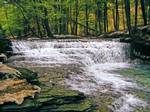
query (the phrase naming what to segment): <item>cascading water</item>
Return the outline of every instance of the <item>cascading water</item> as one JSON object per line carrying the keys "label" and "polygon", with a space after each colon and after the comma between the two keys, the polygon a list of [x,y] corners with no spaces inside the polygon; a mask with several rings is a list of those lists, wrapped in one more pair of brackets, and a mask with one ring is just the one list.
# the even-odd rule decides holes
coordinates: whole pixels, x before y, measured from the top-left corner
{"label": "cascading water", "polygon": [[22,41],[15,41],[17,42],[13,42],[13,49],[14,53],[18,54],[22,54],[20,56],[25,58],[24,62],[30,62],[38,64],[42,63],[41,66],[48,63],[50,64],[55,63],[55,64],[70,63],[75,63],[77,62],[81,64],[81,62],[84,66],[88,66],[88,64],[92,65],[94,64],[110,62],[127,62],[129,58],[129,45],[127,44],[122,44],[118,42],[105,42],[107,41],[101,42],[56,42],[48,42],[36,41],[32,42]]}
{"label": "cascading water", "polygon": [[143,107],[147,104],[141,100],[133,95],[129,94],[128,91],[132,88],[138,88],[136,84],[130,79],[124,77],[118,74],[109,71],[123,68],[127,68],[131,66],[130,61],[130,45],[125,43],[115,42],[111,41],[91,42],[92,41],[84,42],[64,42],[50,41],[52,42],[46,41],[14,41],[12,47],[15,54],[18,54],[14,57],[18,60],[12,62],[17,64],[18,66],[22,65],[23,66],[32,66],[37,67],[35,66],[45,67],[62,66],[72,64],[76,65],[82,69],[82,73],[78,74],[72,73],[69,78],[66,79],[66,85],[72,89],[77,90],[89,95],[96,95],[102,93],[118,94],[118,99],[114,101],[112,109],[116,112],[130,112],[134,111],[134,108],[139,107]]}

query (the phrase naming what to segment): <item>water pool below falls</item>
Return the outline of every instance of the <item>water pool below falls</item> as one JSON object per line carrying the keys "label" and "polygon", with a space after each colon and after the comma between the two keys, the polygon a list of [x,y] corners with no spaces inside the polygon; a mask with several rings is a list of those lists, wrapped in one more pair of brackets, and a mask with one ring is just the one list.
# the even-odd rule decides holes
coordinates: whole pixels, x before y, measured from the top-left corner
{"label": "water pool below falls", "polygon": [[[114,100],[111,105],[107,105],[115,112],[132,112],[138,109],[143,109],[149,106],[149,101],[146,99],[142,99],[135,95],[133,91],[141,91],[146,89],[135,82],[134,78],[130,78],[116,72],[114,71],[125,69],[132,68],[137,65],[131,61],[130,54],[131,50],[130,49],[130,44],[111,41],[99,41],[101,42],[89,41],[85,42],[77,41],[66,42],[62,41],[61,42],[55,41],[46,41],[38,40],[36,41],[13,41],[12,46],[13,50],[16,55],[13,58],[11,63],[16,66],[28,67],[45,67],[49,68],[65,66],[74,65],[80,69],[80,72],[72,71],[69,75],[69,77],[65,79],[65,85],[71,89],[80,91],[87,95],[92,96],[97,96],[106,95],[110,96],[114,98]],[[150,90],[145,90],[148,91]]]}

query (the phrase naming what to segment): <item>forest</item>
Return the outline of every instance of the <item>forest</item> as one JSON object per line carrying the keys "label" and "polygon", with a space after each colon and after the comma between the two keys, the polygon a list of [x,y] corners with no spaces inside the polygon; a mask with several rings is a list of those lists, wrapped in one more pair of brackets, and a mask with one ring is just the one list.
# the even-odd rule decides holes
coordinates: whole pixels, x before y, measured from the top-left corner
{"label": "forest", "polygon": [[135,30],[139,26],[150,24],[150,0],[0,0],[0,35],[5,35],[13,37],[21,38],[22,37],[26,38],[28,36],[32,36],[42,38],[47,38],[45,37],[53,38],[53,35],[69,35],[90,36],[97,36],[106,33],[122,30],[127,30],[128,28],[130,34],[132,35],[134,28]]}

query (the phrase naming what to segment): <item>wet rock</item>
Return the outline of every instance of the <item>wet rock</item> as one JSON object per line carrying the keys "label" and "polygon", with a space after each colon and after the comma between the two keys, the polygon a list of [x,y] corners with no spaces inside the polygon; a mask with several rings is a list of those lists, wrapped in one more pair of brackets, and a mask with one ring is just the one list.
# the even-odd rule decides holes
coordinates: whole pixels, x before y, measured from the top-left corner
{"label": "wet rock", "polygon": [[122,38],[121,37],[120,42],[131,43],[132,41],[132,39],[130,38]]}
{"label": "wet rock", "polygon": [[140,27],[138,28],[141,32],[142,30],[143,36],[146,35],[150,35],[150,25],[148,25],[146,26]]}
{"label": "wet rock", "polygon": [[123,31],[115,31],[117,32],[107,33],[109,34],[104,34],[98,37],[101,38],[125,38],[129,37],[129,34]]}
{"label": "wet rock", "polygon": [[5,54],[1,53],[0,56],[0,62],[6,62],[7,60],[7,56]]}
{"label": "wet rock", "polygon": [[27,81],[28,82],[32,84],[38,84],[37,75],[37,73],[32,71],[25,68],[17,68],[17,70],[21,73],[19,79],[26,79]]}
{"label": "wet rock", "polygon": [[17,70],[13,68],[3,64],[0,64],[0,75],[1,79],[9,79],[7,78],[15,79],[20,77],[21,73]]}
{"label": "wet rock", "polygon": [[43,86],[41,92],[41,93],[36,95],[34,100],[30,98],[26,99],[25,100],[22,105],[11,104],[13,105],[7,104],[3,105],[0,109],[1,111],[6,112],[17,112],[24,111],[29,112],[33,111],[44,112],[82,112],[88,110],[90,111],[95,109],[95,108],[90,100],[86,99],[84,98],[86,98],[83,94],[79,94],[79,93],[74,91],[68,90],[61,88],[56,88],[58,87],[51,88]]}
{"label": "wet rock", "polygon": [[80,36],[72,35],[55,35],[53,36],[57,39],[75,39],[80,38]]}
{"label": "wet rock", "polygon": [[10,40],[5,38],[6,37],[0,37],[0,53],[7,53],[5,54],[12,52],[12,48],[10,46],[12,45]]}
{"label": "wet rock", "polygon": [[[37,77],[37,73],[31,71],[24,68],[17,68],[13,70],[11,70],[10,74],[15,73],[16,73],[15,70],[19,71],[20,75],[15,79],[9,79],[0,81],[0,112],[33,112],[31,111],[36,112],[36,111],[41,112],[76,112],[91,111],[95,109],[96,108],[92,101],[87,98],[84,94],[77,91],[69,90],[64,87],[61,86],[56,83],[52,87],[48,86],[47,86],[42,82],[39,83],[40,89],[38,86],[34,86],[34,80],[38,80]],[[59,70],[55,69],[53,70],[58,72],[55,74],[50,73],[49,75],[51,76],[51,80],[56,78],[57,79],[63,78],[64,73],[62,72],[63,70],[57,71]],[[5,65],[3,65],[4,69],[0,69],[4,71],[1,73],[8,73],[9,67]],[[39,80],[42,81],[44,80]],[[53,83],[55,82],[54,80]]]}
{"label": "wet rock", "polygon": [[30,84],[29,84],[24,80],[2,80],[4,81],[0,81],[0,105],[1,105],[8,102],[14,102],[19,105],[23,103],[24,99],[24,98],[29,97],[29,96],[34,97],[35,93],[39,93],[40,92],[40,88],[36,87],[38,86],[33,86]]}
{"label": "wet rock", "polygon": [[133,41],[131,45],[133,54],[135,57],[145,60],[150,60],[150,41],[141,39]]}

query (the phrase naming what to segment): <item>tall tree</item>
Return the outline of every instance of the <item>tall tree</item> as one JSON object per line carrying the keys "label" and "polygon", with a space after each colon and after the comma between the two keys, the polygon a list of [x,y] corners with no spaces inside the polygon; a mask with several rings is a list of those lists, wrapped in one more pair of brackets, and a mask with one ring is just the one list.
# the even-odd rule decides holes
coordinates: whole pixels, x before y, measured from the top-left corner
{"label": "tall tree", "polygon": [[144,25],[147,25],[147,17],[145,7],[145,0],[140,0],[142,12],[143,22],[144,20]]}
{"label": "tall tree", "polygon": [[75,29],[75,35],[79,34],[78,33],[78,23],[77,25],[78,21],[79,9],[79,5],[78,7],[79,3],[79,1],[77,0],[75,0],[75,22],[76,20]]}
{"label": "tall tree", "polygon": [[118,4],[118,0],[115,1],[116,11],[116,19],[114,20],[116,20],[115,24],[116,24],[115,30],[118,31],[119,29],[119,15]]}
{"label": "tall tree", "polygon": [[131,29],[132,31],[131,26],[131,19],[130,14],[131,16],[130,11],[130,0],[125,0],[125,9],[126,17],[127,25],[129,32],[129,33],[132,37],[132,32]]}
{"label": "tall tree", "polygon": [[150,25],[150,0],[148,2],[149,5],[148,6],[148,22]]}
{"label": "tall tree", "polygon": [[49,23],[48,16],[48,12],[46,7],[45,6],[43,10],[44,12],[44,21],[43,19],[44,24],[47,34],[48,37],[53,37],[53,35],[50,28]]}
{"label": "tall tree", "polygon": [[85,30],[85,35],[88,35],[89,33],[88,29],[89,25],[89,21],[88,23],[89,19],[88,12],[88,5],[89,4],[85,3],[85,27],[86,25]]}
{"label": "tall tree", "polygon": [[122,0],[121,4],[122,12],[122,20],[123,28],[125,31],[125,21],[124,8],[124,0]]}
{"label": "tall tree", "polygon": [[138,15],[138,0],[133,1],[135,2],[135,21],[134,26],[137,30],[138,17],[137,19]]}
{"label": "tall tree", "polygon": [[104,32],[107,32],[108,27],[106,26],[108,26],[108,22],[107,11],[107,0],[104,0]]}
{"label": "tall tree", "polygon": [[96,10],[97,14],[97,18],[96,18],[98,22],[98,30],[100,34],[102,32],[101,23],[101,10],[100,5],[101,7],[101,2],[98,0],[96,4],[97,4],[97,12]]}

